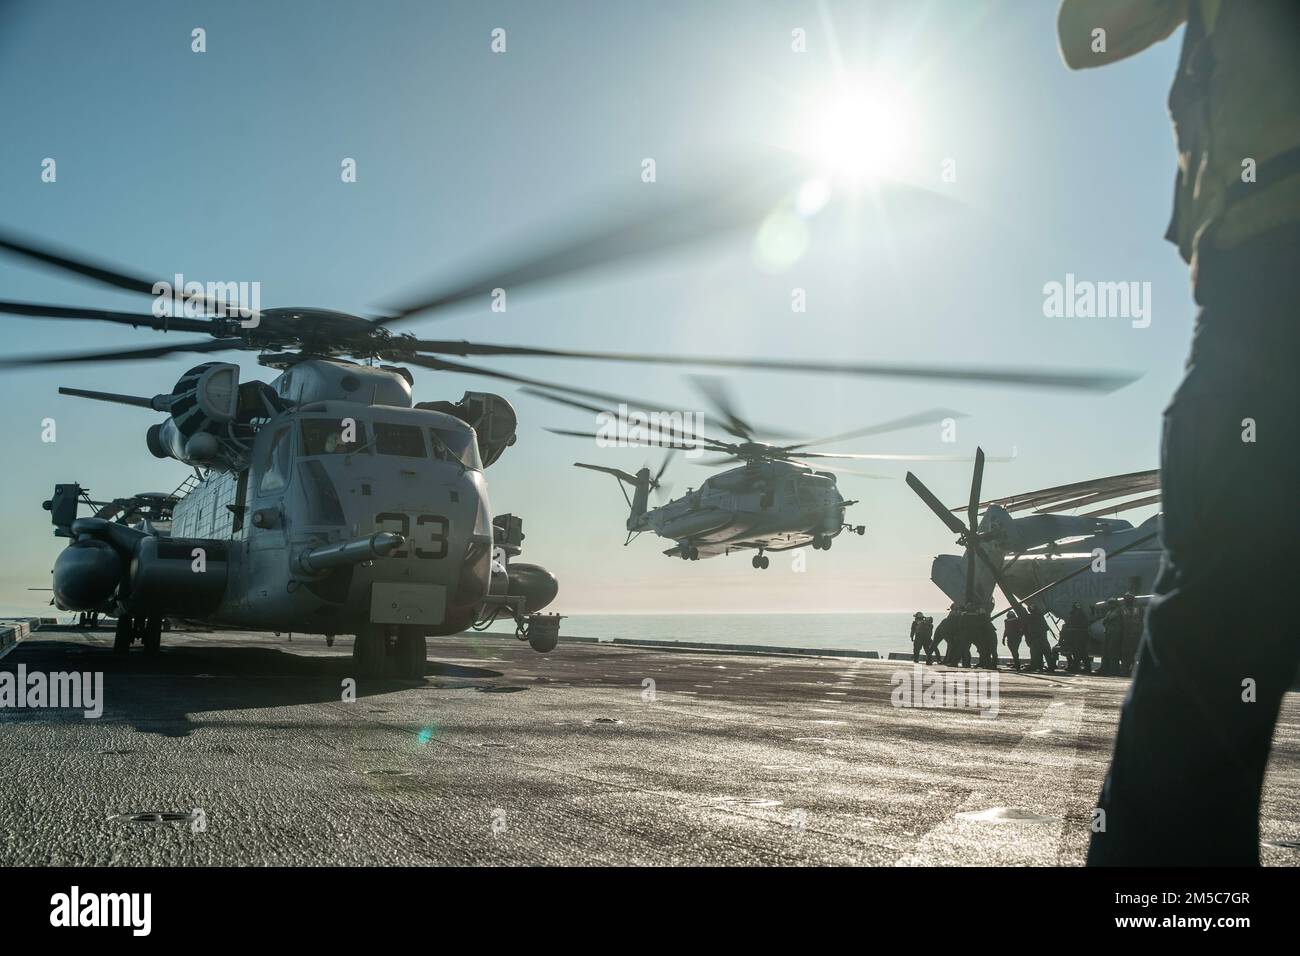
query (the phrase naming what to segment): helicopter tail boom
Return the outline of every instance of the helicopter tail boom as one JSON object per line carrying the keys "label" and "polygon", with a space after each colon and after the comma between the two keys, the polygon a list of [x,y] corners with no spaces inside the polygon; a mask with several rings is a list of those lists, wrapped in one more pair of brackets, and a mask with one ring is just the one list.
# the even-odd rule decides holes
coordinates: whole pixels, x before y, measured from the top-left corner
{"label": "helicopter tail boom", "polygon": [[[626,525],[629,531],[639,530],[640,520],[647,512],[649,492],[656,483],[648,467],[643,467],[634,475],[620,469],[604,466],[575,462],[575,467],[606,473],[617,478],[630,509]],[[633,495],[629,497],[623,485],[627,485],[633,488]]]}

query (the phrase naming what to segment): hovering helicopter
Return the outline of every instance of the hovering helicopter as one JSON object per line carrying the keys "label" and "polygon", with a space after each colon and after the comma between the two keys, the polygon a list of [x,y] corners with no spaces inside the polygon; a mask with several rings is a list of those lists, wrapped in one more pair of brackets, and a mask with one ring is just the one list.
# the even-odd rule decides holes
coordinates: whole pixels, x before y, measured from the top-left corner
{"label": "hovering helicopter", "polygon": [[61,394],[134,406],[167,416],[145,435],[151,454],[192,465],[199,480],[174,506],[171,535],[77,513],[76,495],[55,496],[50,509],[55,528],[72,539],[53,567],[56,604],[69,611],[113,606],[117,613],[116,651],[125,652],[135,640],[155,651],[168,616],[257,630],[356,635],[352,653],[361,676],[423,674],[427,637],[487,626],[503,613],[514,617],[518,636],[543,653],[556,646],[560,618],[538,613],[555,599],[559,582],[541,566],[517,563],[523,536],[521,518],[491,514],[483,472],[516,441],[517,415],[505,397],[468,391],[460,401],[415,402],[411,367],[470,374],[602,401],[620,401],[614,395],[448,360],[441,355],[532,357],[811,372],[1109,391],[1134,381],[1134,375],[1104,372],[942,367],[604,352],[423,339],[390,327],[497,294],[757,226],[773,209],[773,195],[733,173],[636,219],[620,214],[591,225],[550,230],[521,254],[480,268],[370,318],[321,308],[234,308],[210,289],[184,287],[183,315],[157,305],[162,284],[20,237],[0,233],[0,251],[113,288],[156,298],[152,309],[139,313],[0,300],[0,313],[47,319],[89,320],[206,336],[121,350],[48,354],[0,359],[0,369],[127,361],[185,353],[256,352],[259,364],[281,372],[272,382],[241,381],[238,365],[208,361],[187,371],[169,392],[148,396],[63,387]]}
{"label": "hovering helicopter", "polygon": [[[1099,651],[1103,635],[1100,621],[1109,601],[1131,593],[1139,606],[1148,602],[1160,564],[1159,513],[1135,527],[1127,520],[1103,517],[1159,502],[1159,471],[1151,470],[1088,480],[981,502],[980,498],[984,457],[978,450],[968,504],[948,509],[909,471],[906,480],[910,487],[959,539],[965,554],[935,556],[930,579],[952,600],[967,607],[990,608],[995,584],[1019,614],[1026,605],[1035,605],[1064,621],[1076,602],[1089,614],[1091,639]],[[1058,513],[1110,501],[1117,503],[1077,515]],[[1011,513],[1030,509],[1035,513],[1017,519]],[[967,511],[965,524],[954,513]]]}
{"label": "hovering helicopter", "polygon": [[[865,525],[845,522],[846,509],[859,502],[845,499],[837,487],[836,471],[876,479],[886,478],[819,463],[829,460],[891,460],[964,461],[964,456],[869,453],[860,454],[814,451],[815,446],[963,417],[961,413],[946,409],[934,409],[848,432],[776,445],[756,439],[756,435],[780,436],[776,430],[752,425],[740,415],[737,404],[720,380],[695,376],[693,381],[731,441],[710,436],[697,429],[681,430],[666,422],[644,429],[645,443],[669,449],[655,474],[646,465],[635,474],[616,468],[579,462],[574,466],[615,476],[629,506],[626,545],[646,531],[676,542],[662,553],[688,561],[752,550],[751,564],[756,570],[770,567],[767,551],[780,552],[810,545],[817,550],[829,550],[835,538],[845,531],[865,535]],[[715,467],[739,462],[740,466],[712,476],[680,498],[649,508],[649,493],[665,489],[660,483],[675,450],[721,451],[723,457],[699,463]],[[525,389],[529,393],[554,402],[605,415],[616,414],[608,409],[561,396]],[[596,433],[548,428],[558,435],[600,439]],[[662,422],[662,418],[644,417],[651,422]]]}

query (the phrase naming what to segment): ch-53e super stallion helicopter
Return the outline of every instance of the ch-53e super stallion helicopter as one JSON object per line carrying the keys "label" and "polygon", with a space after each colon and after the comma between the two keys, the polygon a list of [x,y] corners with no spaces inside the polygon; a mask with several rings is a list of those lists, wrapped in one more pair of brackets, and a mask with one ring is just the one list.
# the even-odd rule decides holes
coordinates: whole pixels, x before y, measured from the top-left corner
{"label": "ch-53e super stallion helicopter", "polygon": [[[0,313],[54,319],[91,320],[211,336],[121,350],[0,359],[0,369],[137,360],[187,352],[254,351],[260,364],[281,371],[272,383],[240,380],[237,365],[209,361],[188,371],[170,391],[152,397],[69,387],[64,394],[134,406],[166,415],[146,436],[151,454],[193,465],[199,478],[175,506],[170,536],[76,513],[76,494],[56,495],[49,504],[56,531],[72,539],[53,567],[56,604],[67,610],[114,607],[118,621],[115,648],[124,653],[135,640],[157,650],[164,618],[175,617],[247,629],[357,635],[352,650],[360,676],[423,674],[427,638],[484,626],[505,612],[537,651],[551,650],[558,638],[558,618],[539,614],[557,595],[556,579],[540,566],[516,563],[523,535],[518,517],[491,514],[483,472],[515,442],[516,412],[502,396],[470,391],[459,401],[414,402],[412,366],[488,377],[603,401],[620,401],[617,396],[448,360],[443,355],[518,356],[852,374],[1109,391],[1134,380],[1124,374],[955,368],[597,352],[426,339],[391,332],[390,326],[474,299],[649,254],[757,224],[772,208],[771,197],[712,185],[650,216],[561,230],[512,260],[472,272],[372,318],[315,308],[232,309],[210,290],[185,288],[186,314],[129,312],[0,300]],[[122,290],[159,297],[161,284],[18,237],[0,235],[0,251]]]}
{"label": "ch-53e super stallion helicopter", "polygon": [[[1076,602],[1089,617],[1091,641],[1099,652],[1103,635],[1101,621],[1109,601],[1131,593],[1140,606],[1148,601],[1160,564],[1159,513],[1135,526],[1127,520],[1103,516],[1155,504],[1161,499],[1157,469],[1087,480],[981,502],[984,455],[978,449],[968,503],[948,510],[916,476],[908,472],[907,484],[958,538],[965,554],[935,556],[930,579],[954,602],[966,607],[993,608],[992,594],[995,584],[1018,613],[1024,613],[1024,605],[1034,605],[1065,621]],[[1034,514],[1014,518],[1011,513],[1033,509]],[[1083,514],[1060,513],[1084,507],[1092,508]],[[954,514],[966,511],[966,523]]]}
{"label": "ch-53e super stallion helicopter", "polygon": [[[780,552],[811,545],[814,549],[829,550],[835,537],[847,530],[864,536],[866,526],[845,523],[846,509],[859,502],[845,499],[837,487],[835,471],[870,478],[884,478],[823,463],[828,460],[963,461],[965,456],[822,452],[811,450],[816,446],[956,419],[961,413],[945,409],[934,409],[843,433],[775,444],[757,440],[756,435],[780,436],[774,429],[753,425],[739,414],[737,403],[720,380],[695,376],[693,381],[721,429],[737,441],[722,440],[654,414],[640,416],[650,424],[633,426],[631,445],[642,444],[669,449],[656,474],[644,466],[635,475],[621,469],[579,462],[574,466],[615,476],[630,508],[625,546],[647,530],[676,543],[662,553],[689,561],[751,550],[754,569],[770,567],[767,551]],[[666,488],[660,483],[674,451],[718,451],[724,456],[698,463],[713,466],[741,465],[706,479],[700,487],[650,509],[649,493]],[[542,399],[597,413],[605,421],[626,416],[582,401],[525,388]],[[557,434],[599,440],[605,436],[583,431],[547,429]],[[630,498],[623,486],[633,489]]]}

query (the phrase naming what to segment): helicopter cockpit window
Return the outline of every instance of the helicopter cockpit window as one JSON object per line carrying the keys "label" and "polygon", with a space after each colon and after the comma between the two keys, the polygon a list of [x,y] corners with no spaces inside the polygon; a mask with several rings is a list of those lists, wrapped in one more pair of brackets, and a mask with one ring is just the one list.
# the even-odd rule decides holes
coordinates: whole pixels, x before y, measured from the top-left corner
{"label": "helicopter cockpit window", "polygon": [[301,423],[304,456],[309,457],[321,455],[356,453],[367,445],[364,423],[343,419],[316,418],[318,419],[303,419]]}
{"label": "helicopter cockpit window", "polygon": [[427,457],[423,434],[418,426],[382,423],[376,422],[374,426],[376,435],[376,449],[379,454],[418,458]]}
{"label": "helicopter cockpit window", "polygon": [[472,432],[437,428],[430,428],[430,441],[434,457],[443,460],[458,460],[466,467],[473,470],[483,470],[477,443]]}
{"label": "helicopter cockpit window", "polygon": [[276,431],[271,439],[263,466],[263,472],[259,485],[259,492],[265,493],[281,490],[288,484],[291,437],[290,427],[286,426]]}

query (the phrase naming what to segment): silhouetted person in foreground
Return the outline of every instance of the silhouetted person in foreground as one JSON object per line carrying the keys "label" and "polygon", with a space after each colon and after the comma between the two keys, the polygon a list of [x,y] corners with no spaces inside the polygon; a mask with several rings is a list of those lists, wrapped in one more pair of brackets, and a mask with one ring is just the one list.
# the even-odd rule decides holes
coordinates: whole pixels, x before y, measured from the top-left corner
{"label": "silhouetted person in foreground", "polygon": [[1280,702],[1300,662],[1300,630],[1287,625],[1295,589],[1294,550],[1300,525],[1293,496],[1300,483],[1300,134],[1300,4],[1293,0],[1064,0],[1057,25],[1063,57],[1072,68],[1102,65],[1142,51],[1186,23],[1177,75],[1168,99],[1179,152],[1173,215],[1167,235],[1189,264],[1199,313],[1185,377],[1165,413],[1161,468],[1163,563],[1137,655],[1136,671],[1124,707],[1088,857],[1092,865],[1257,865],[1260,794]]}

